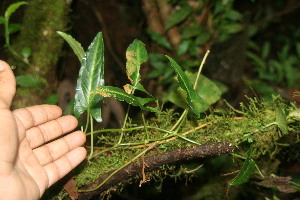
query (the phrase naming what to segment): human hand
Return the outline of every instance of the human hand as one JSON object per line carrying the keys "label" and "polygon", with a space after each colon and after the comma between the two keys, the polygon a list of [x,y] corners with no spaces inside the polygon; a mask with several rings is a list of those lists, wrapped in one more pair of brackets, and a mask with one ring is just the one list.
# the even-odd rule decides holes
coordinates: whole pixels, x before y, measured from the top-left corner
{"label": "human hand", "polygon": [[62,112],[59,107],[51,105],[42,105],[29,107],[10,111],[10,106],[15,93],[16,87],[15,78],[9,66],[4,62],[0,60],[0,195],[0,199],[18,200],[39,199],[45,191],[49,187],[68,173],[80,163],[83,161],[86,155],[86,150],[81,146],[85,141],[85,135],[82,131],[77,131],[53,141],[56,138],[73,130],[77,125],[77,120],[72,116],[61,116]]}

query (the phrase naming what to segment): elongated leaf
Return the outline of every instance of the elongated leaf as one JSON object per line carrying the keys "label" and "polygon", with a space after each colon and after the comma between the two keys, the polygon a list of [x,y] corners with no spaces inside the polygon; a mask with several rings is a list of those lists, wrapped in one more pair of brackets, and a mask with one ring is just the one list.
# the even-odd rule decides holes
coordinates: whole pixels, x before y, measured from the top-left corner
{"label": "elongated leaf", "polygon": [[28,4],[26,1],[22,1],[20,2],[14,3],[9,6],[6,10],[4,15],[7,21],[10,17],[12,13],[13,14],[19,7],[23,5]]}
{"label": "elongated leaf", "polygon": [[8,33],[11,34],[18,32],[21,28],[21,25],[20,24],[10,23],[8,26]]}
{"label": "elongated leaf", "polygon": [[191,14],[192,10],[190,6],[186,5],[172,13],[170,17],[167,22],[165,29],[166,30],[170,29],[171,28],[177,24],[178,24],[183,21]]}
{"label": "elongated leaf", "polygon": [[252,158],[251,160],[251,156],[253,149],[253,145],[251,145],[247,153],[247,157],[243,164],[243,165],[240,172],[238,174],[230,184],[230,185],[234,186],[235,185],[239,185],[244,183],[248,181],[251,176],[253,175],[256,163],[255,162]]}
{"label": "elongated leaf", "polygon": [[244,163],[241,170],[238,174],[237,176],[232,183],[229,184],[233,186],[242,184],[248,181],[251,176],[253,175],[255,167],[255,161],[251,159],[246,159]]}
{"label": "elongated leaf", "polygon": [[276,107],[275,111],[276,119],[277,124],[279,128],[283,134],[287,134],[288,132],[288,127],[286,118],[285,114],[284,114],[282,109],[280,107]]}
{"label": "elongated leaf", "polygon": [[75,116],[79,117],[84,111],[90,111],[90,113],[98,122],[102,121],[99,107],[97,107],[102,98],[101,96],[95,94],[91,94],[91,90],[92,91],[99,87],[104,85],[104,45],[103,40],[102,33],[98,33],[97,35],[89,47],[86,54],[82,60],[82,65],[79,73],[79,77],[77,81],[76,93],[75,95],[74,112]]}
{"label": "elongated leaf", "polygon": [[148,35],[152,38],[151,39],[161,46],[169,50],[171,50],[172,46],[171,48],[171,45],[167,39],[163,36],[158,33],[151,30],[147,30]]}
{"label": "elongated leaf", "polygon": [[[201,75],[197,85],[197,87],[196,91],[199,95],[207,104],[198,104],[198,105],[200,112],[204,112],[208,109],[210,105],[220,100],[222,93],[225,93],[219,88],[225,86],[221,86],[223,85],[218,86],[213,82],[209,79],[203,75]],[[173,88],[166,93],[165,92],[164,99],[165,101],[169,101],[173,103],[177,106],[183,108],[188,108],[188,106],[186,100],[187,96],[185,92],[177,86]],[[195,73],[186,72],[187,79],[191,82],[195,82],[197,74]]]}
{"label": "elongated leaf", "polygon": [[91,93],[102,95],[100,96],[107,97],[112,97],[120,101],[124,101],[134,106],[139,106],[141,109],[150,111],[155,112],[159,112],[157,109],[150,107],[143,106],[146,104],[154,100],[153,98],[143,98],[137,97],[132,94],[129,94],[127,93],[123,90],[119,88],[111,86],[102,86],[100,87],[99,87]]}
{"label": "elongated leaf", "polygon": [[59,31],[56,32],[60,35],[60,36],[64,38],[64,39],[70,46],[78,58],[81,63],[82,61],[82,60],[85,54],[85,52],[83,48],[79,42],[77,41],[71,36],[63,32]]}
{"label": "elongated leaf", "polygon": [[178,78],[179,85],[185,92],[187,96],[187,103],[192,110],[197,116],[198,117],[200,117],[201,108],[200,108],[199,104],[206,105],[208,104],[198,95],[198,94],[193,88],[192,84],[189,81],[186,75],[181,68],[173,59],[168,56],[166,56],[169,60],[171,63],[171,65],[174,69],[177,75],[177,80]]}
{"label": "elongated leaf", "polygon": [[126,53],[126,60],[127,58],[126,67],[127,75],[132,84],[134,88],[135,89],[140,80],[141,80],[139,71],[140,71],[141,64],[147,60],[148,58],[147,50],[142,42],[138,40],[134,40],[134,42],[128,46]]}

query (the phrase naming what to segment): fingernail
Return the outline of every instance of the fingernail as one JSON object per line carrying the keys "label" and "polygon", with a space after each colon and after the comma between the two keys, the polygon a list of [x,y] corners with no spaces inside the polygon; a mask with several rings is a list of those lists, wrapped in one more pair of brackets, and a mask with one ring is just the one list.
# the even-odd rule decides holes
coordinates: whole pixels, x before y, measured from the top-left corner
{"label": "fingernail", "polygon": [[4,71],[5,67],[5,66],[0,64],[0,72],[3,71]]}

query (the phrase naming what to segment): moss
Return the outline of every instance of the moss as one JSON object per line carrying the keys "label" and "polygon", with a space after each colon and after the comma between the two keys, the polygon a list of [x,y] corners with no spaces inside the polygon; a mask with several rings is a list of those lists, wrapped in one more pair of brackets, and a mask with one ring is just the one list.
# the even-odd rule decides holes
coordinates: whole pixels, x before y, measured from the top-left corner
{"label": "moss", "polygon": [[[294,130],[299,132],[300,127],[293,126],[293,130],[287,135],[282,134],[276,123],[276,107],[280,107],[284,110],[291,112],[296,109],[289,104],[280,99],[276,98],[273,102],[261,102],[256,99],[249,99],[249,105],[241,105],[241,111],[237,111],[240,116],[241,112],[243,116],[236,117],[236,111],[229,110],[228,115],[217,115],[211,114],[197,121],[197,124],[191,120],[187,120],[181,129],[179,134],[183,134],[190,131],[185,137],[201,144],[211,142],[228,141],[237,147],[235,153],[245,156],[250,144],[253,143],[254,149],[252,156],[266,172],[275,172],[278,165],[270,164],[275,162],[270,159],[278,154],[278,143],[283,139],[290,136]],[[132,159],[136,155],[141,152],[143,148],[131,149],[128,147],[120,146],[117,148],[111,148],[119,139],[120,133],[106,133],[99,136],[101,147],[97,147],[96,153],[101,151],[106,153],[100,153],[93,161],[90,165],[83,165],[83,169],[76,179],[79,186],[87,184],[94,181],[99,175],[120,167]],[[159,129],[169,130],[180,116],[172,111],[174,110],[169,110],[154,118],[147,121],[147,132],[152,140],[162,138],[167,134]],[[124,131],[124,139],[121,144],[127,144],[144,143],[146,139],[146,132],[142,125],[139,129],[136,124],[131,126],[136,130]],[[183,139],[177,138],[168,142],[160,141],[163,142],[152,151],[158,153],[172,150],[188,146],[194,145]],[[160,176],[163,177],[170,172],[168,168],[162,167],[151,174],[147,175],[152,178]],[[207,126],[194,131],[198,126],[209,123]],[[158,127],[161,129],[150,128],[152,127]],[[272,169],[267,168],[272,165]]]}
{"label": "moss", "polygon": [[29,66],[17,60],[10,61],[17,66],[15,74],[31,74],[40,78],[47,80],[48,83],[42,92],[32,90],[32,93],[38,97],[34,102],[30,101],[25,101],[29,96],[22,96],[21,88],[18,89],[17,95],[21,95],[16,99],[24,102],[23,106],[34,104],[42,103],[55,87],[56,64],[60,56],[63,43],[63,39],[55,31],[64,31],[67,29],[69,20],[68,21],[69,5],[66,1],[58,0],[49,1],[39,0],[31,0],[26,7],[20,35],[12,44],[15,50],[20,53],[24,47],[29,47],[32,53],[29,58]]}

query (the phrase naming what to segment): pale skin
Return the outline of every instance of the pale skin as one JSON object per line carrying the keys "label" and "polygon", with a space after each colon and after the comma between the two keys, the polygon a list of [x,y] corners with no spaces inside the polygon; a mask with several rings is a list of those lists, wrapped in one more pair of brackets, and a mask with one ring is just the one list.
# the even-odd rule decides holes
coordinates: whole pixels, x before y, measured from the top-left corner
{"label": "pale skin", "polygon": [[[67,134],[77,126],[77,120],[72,116],[61,116],[62,112],[59,107],[51,105],[41,105],[24,108],[11,111],[10,108],[16,89],[16,84],[14,75],[8,64],[0,60],[0,199],[19,200],[33,200],[38,199],[42,196],[46,189],[63,177],[83,161],[86,156],[86,150],[82,146],[86,139],[85,135],[82,131],[77,131]],[[52,140],[62,135],[58,140]]]}

